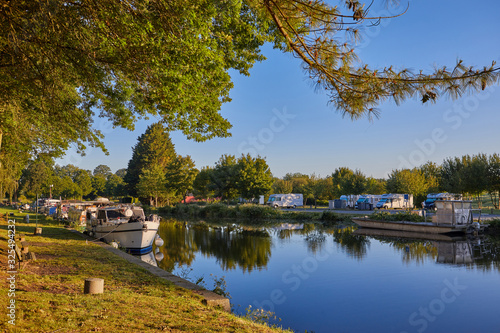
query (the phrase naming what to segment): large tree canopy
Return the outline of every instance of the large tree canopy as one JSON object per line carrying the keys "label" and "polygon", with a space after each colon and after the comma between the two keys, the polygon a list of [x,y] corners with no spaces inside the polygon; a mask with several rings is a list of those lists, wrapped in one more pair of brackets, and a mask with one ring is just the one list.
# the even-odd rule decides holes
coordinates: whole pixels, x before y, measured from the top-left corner
{"label": "large tree canopy", "polygon": [[228,70],[235,69],[246,75],[254,62],[264,59],[258,48],[267,41],[301,59],[311,80],[328,93],[331,103],[341,112],[353,118],[378,114],[376,106],[384,100],[394,99],[397,103],[418,95],[423,102],[432,101],[443,95],[457,97],[464,93],[483,89],[499,80],[498,68],[493,65],[477,70],[460,62],[450,69],[444,67],[428,74],[404,69],[397,71],[392,68],[376,69],[357,61],[355,51],[359,28],[365,24],[375,24],[384,18],[370,16],[369,8],[356,0],[339,1],[340,7],[316,0],[127,0],[74,1],[44,0],[18,1],[0,0],[0,140],[7,151],[20,151],[61,153],[74,141],[82,149],[88,144],[102,147],[102,134],[92,123],[95,113],[112,121],[113,125],[132,129],[135,119],[151,115],[158,116],[172,129],[182,130],[190,139],[202,140],[216,136],[229,136],[230,123],[219,114],[221,104],[228,101],[232,83]]}

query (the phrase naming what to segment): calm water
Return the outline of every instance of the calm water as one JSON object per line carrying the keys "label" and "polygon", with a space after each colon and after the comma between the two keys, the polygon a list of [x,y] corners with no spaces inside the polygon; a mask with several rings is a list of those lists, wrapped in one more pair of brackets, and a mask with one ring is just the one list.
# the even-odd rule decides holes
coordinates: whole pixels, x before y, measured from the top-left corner
{"label": "calm water", "polygon": [[202,223],[188,223],[171,220],[162,222],[159,233],[165,242],[161,250],[165,258],[157,264],[162,268],[194,281],[202,278],[208,288],[213,289],[213,277],[225,279],[235,313],[243,313],[249,305],[274,312],[281,320],[280,324],[297,332],[311,331],[324,332],[500,332],[500,241],[488,238],[480,240],[415,240],[399,234],[395,237],[360,234],[352,228],[341,229],[327,228],[311,225],[279,225],[263,228],[242,227],[235,224],[213,225]]}

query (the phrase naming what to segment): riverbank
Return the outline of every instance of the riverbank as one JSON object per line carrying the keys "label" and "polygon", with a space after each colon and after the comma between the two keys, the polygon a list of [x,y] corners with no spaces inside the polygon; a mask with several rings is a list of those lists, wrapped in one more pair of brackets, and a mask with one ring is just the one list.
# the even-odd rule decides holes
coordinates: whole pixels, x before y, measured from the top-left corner
{"label": "riverbank", "polygon": [[[8,253],[8,221],[4,218],[0,218],[0,259],[2,267],[0,277],[5,285],[13,287],[8,298],[3,298],[3,317],[0,321],[1,331],[20,332],[154,332],[158,331],[179,332],[282,332],[282,330],[255,323],[245,318],[238,317],[222,310],[204,305],[201,298],[189,290],[177,287],[173,283],[152,274],[142,267],[135,265],[94,243],[67,229],[56,221],[39,215],[38,227],[42,227],[42,235],[34,236],[35,220],[34,215],[30,213],[30,223],[24,222],[24,214],[2,208],[0,214],[13,213],[8,219],[15,221],[17,235],[25,234],[30,251],[35,253],[36,261],[23,262],[19,265],[16,259],[16,271],[9,270]],[[83,293],[85,278],[104,278],[104,294],[88,295]],[[13,311],[6,308],[9,304],[14,304]],[[14,319],[6,315],[13,312]]]}
{"label": "riverbank", "polygon": [[169,216],[184,219],[206,219],[210,220],[221,219],[241,219],[248,223],[256,223],[260,224],[266,221],[296,221],[300,222],[309,221],[316,221],[325,224],[335,224],[340,223],[347,224],[352,223],[351,217],[355,216],[360,214],[341,214],[328,210],[316,212],[288,210],[250,204],[234,205],[232,206],[219,203],[217,204],[198,205],[194,204],[178,204],[172,207],[163,207],[158,209],[158,213],[164,216]]}

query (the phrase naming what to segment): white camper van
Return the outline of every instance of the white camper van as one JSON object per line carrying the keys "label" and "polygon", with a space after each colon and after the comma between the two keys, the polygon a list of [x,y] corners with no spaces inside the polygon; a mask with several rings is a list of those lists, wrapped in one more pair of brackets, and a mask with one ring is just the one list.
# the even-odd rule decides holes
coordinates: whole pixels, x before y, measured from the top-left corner
{"label": "white camper van", "polygon": [[408,208],[413,208],[413,194],[383,194],[379,202],[377,203],[376,208],[380,209],[383,208],[387,209]]}
{"label": "white camper van", "polygon": [[345,207],[348,208],[355,208],[355,207],[357,200],[362,196],[358,195],[341,195],[340,198],[340,200],[342,200],[346,202]]}
{"label": "white camper van", "polygon": [[372,205],[372,207],[376,207],[377,203],[381,200],[382,196],[383,195],[374,195],[369,194],[365,195],[362,195],[356,202],[355,208],[358,209],[360,209],[358,204],[367,203]]}
{"label": "white camper van", "polygon": [[462,195],[460,194],[448,193],[444,192],[446,193],[432,193],[428,194],[426,199],[423,203],[423,208],[431,210],[436,210],[435,200],[462,200]]}
{"label": "white camper van", "polygon": [[303,194],[295,194],[291,193],[289,194],[271,194],[268,199],[267,204],[275,208],[279,207],[294,208],[301,206],[303,206]]}

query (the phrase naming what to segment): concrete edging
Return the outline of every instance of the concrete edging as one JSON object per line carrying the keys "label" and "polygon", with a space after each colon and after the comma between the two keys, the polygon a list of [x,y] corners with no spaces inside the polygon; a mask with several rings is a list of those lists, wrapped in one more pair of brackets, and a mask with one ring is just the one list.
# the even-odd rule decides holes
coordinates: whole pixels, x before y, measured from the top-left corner
{"label": "concrete edging", "polygon": [[228,298],[217,294],[191,282],[168,272],[158,267],[149,264],[130,254],[126,253],[107,244],[90,237],[71,228],[72,232],[76,233],[86,239],[91,240],[96,244],[128,261],[145,269],[152,274],[156,276],[167,280],[171,282],[175,285],[192,291],[203,298],[202,303],[210,306],[221,307],[224,311],[231,312],[230,302]]}

